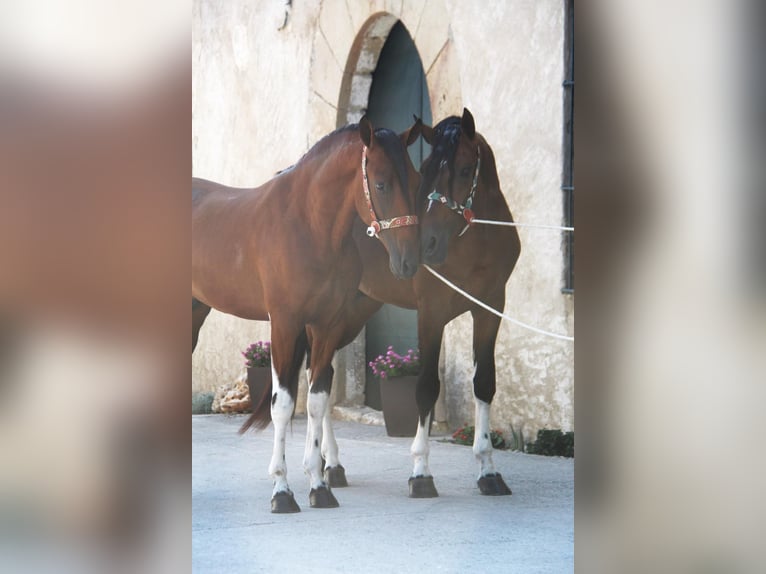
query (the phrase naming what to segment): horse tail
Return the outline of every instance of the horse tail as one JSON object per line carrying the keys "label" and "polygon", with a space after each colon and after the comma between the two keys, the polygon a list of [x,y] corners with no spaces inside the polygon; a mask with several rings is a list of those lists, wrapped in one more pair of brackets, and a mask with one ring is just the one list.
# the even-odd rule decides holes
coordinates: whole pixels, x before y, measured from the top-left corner
{"label": "horse tail", "polygon": [[[267,391],[264,391],[260,397],[251,397],[251,404],[255,405],[252,409],[252,413],[243,424],[239,431],[240,435],[244,433],[252,427],[258,431],[263,430],[268,426],[271,421],[271,399],[273,395],[273,386],[274,382],[272,377],[272,381]],[[286,379],[288,386],[288,391],[295,406],[297,397],[299,371],[307,351],[308,345],[306,330],[303,329],[295,342],[293,350],[293,358]]]}

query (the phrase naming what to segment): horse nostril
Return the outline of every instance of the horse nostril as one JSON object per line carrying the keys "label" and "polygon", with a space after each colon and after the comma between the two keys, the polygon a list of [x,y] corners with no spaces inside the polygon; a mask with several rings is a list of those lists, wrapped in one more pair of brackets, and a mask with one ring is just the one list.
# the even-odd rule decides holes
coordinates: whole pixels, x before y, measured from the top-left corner
{"label": "horse nostril", "polygon": [[435,236],[431,236],[428,241],[425,251],[429,255],[433,253],[436,247],[436,240]]}
{"label": "horse nostril", "polygon": [[415,269],[413,265],[407,260],[404,260],[402,266],[402,270],[405,277],[411,277],[414,273]]}

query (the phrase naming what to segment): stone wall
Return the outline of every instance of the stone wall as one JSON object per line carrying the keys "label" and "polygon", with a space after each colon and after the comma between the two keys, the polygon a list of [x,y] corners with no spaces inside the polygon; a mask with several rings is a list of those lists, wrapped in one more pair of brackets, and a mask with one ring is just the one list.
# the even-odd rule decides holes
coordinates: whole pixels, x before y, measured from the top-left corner
{"label": "stone wall", "polygon": [[[423,62],[435,122],[468,107],[496,156],[501,184],[516,221],[558,225],[562,220],[563,47],[564,7],[562,2],[526,0],[491,3],[391,0],[302,2],[288,8],[285,3],[263,0],[257,2],[194,0],[193,150],[194,174],[232,185],[255,186],[296,160],[323,135],[363,113],[377,58],[392,25],[400,19],[412,36]],[[498,389],[493,409],[493,426],[507,430],[512,427],[531,439],[538,428],[573,429],[573,344],[539,336],[504,321],[496,348]],[[562,294],[564,257],[561,233],[521,228],[522,254],[507,287],[506,313],[532,325],[562,333],[574,333],[573,296]],[[213,312],[205,325],[193,360],[194,390],[210,389],[223,379],[234,378],[241,367],[239,351],[253,340],[268,338],[268,325],[243,321]],[[440,413],[453,427],[473,420],[472,383],[471,321],[465,314],[447,327],[443,354],[443,401]],[[364,343],[357,341],[336,360],[339,402],[362,402]]]}

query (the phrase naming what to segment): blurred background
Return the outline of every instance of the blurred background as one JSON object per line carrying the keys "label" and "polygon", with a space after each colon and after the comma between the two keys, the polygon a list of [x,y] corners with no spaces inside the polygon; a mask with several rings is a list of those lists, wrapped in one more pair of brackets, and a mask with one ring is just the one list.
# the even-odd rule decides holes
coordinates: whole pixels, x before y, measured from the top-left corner
{"label": "blurred background", "polygon": [[178,295],[188,291],[188,180],[190,173],[190,6],[186,3],[60,1],[4,2],[0,8],[0,454],[0,570],[9,572],[158,571],[189,570],[190,438],[187,405],[189,373],[188,356],[179,361],[180,340],[188,350],[188,297]]}

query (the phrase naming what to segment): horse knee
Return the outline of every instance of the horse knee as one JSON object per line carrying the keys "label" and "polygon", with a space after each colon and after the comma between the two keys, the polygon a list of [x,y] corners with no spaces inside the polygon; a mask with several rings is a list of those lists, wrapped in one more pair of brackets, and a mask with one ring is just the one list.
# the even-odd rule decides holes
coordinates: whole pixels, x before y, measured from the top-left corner
{"label": "horse knee", "polygon": [[418,379],[416,390],[416,401],[422,412],[424,408],[429,411],[435,404],[439,394],[440,384],[438,376],[426,378],[422,377]]}

